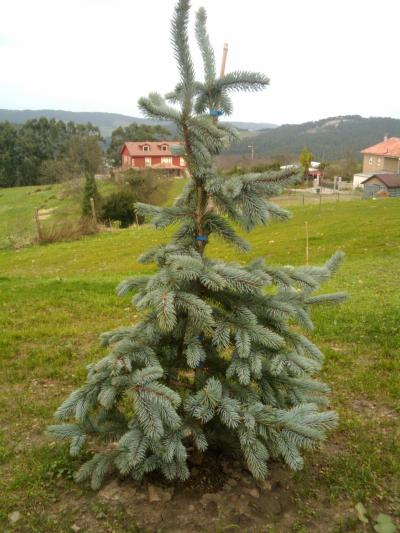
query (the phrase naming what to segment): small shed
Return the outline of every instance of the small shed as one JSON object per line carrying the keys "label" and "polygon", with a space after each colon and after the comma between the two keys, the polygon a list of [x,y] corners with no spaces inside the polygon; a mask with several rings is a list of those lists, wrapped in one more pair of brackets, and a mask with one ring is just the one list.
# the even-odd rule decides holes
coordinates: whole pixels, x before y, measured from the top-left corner
{"label": "small shed", "polygon": [[400,197],[400,174],[380,173],[382,174],[374,174],[362,182],[362,184],[364,187],[363,192],[363,196],[367,198],[386,193],[389,197]]}

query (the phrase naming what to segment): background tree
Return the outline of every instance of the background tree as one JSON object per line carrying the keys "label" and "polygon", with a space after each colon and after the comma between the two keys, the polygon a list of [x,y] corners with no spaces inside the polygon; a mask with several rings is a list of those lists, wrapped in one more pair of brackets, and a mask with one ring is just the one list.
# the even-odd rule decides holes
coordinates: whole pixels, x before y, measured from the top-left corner
{"label": "background tree", "polygon": [[312,158],[313,157],[311,152],[310,152],[306,146],[305,145],[299,157],[299,161],[303,169],[303,173],[304,177],[307,177],[309,173],[309,169],[311,164]]}
{"label": "background tree", "polygon": [[92,136],[73,134],[70,138],[66,147],[65,159],[66,158],[77,175],[93,175],[98,172],[103,160],[103,152],[100,146],[99,139],[98,137]]}
{"label": "background tree", "polygon": [[43,184],[51,184],[69,182],[77,178],[76,168],[69,159],[63,158],[62,159],[50,160],[46,160],[41,163],[39,171],[38,183]]}
{"label": "background tree", "polygon": [[[40,118],[31,120],[20,126],[16,127],[7,123],[0,123],[0,186],[9,186],[32,185],[39,183],[42,179],[49,180],[52,175],[56,182],[62,181],[54,172],[56,165],[44,164],[50,161],[65,161],[63,170],[66,171],[65,165],[70,166],[69,171],[74,173],[75,177],[81,176],[86,172],[96,172],[102,158],[102,150],[100,146],[101,137],[98,128],[89,123],[87,125],[61,122],[53,119]],[[58,165],[59,169],[63,165]]]}
{"label": "background tree", "polygon": [[159,125],[152,126],[152,125],[133,123],[125,127],[119,127],[112,132],[110,145],[107,151],[108,157],[114,166],[120,166],[121,162],[120,151],[123,144],[128,141],[158,141],[165,140],[171,137],[171,131],[163,126]]}
{"label": "background tree", "polygon": [[325,410],[327,387],[312,377],[322,366],[322,353],[299,329],[313,329],[308,309],[314,304],[340,300],[342,295],[312,295],[339,264],[340,254],[335,255],[322,267],[276,267],[257,260],[243,266],[212,259],[204,253],[209,240],[216,236],[243,250],[248,250],[248,244],[236,231],[232,221],[247,231],[274,218],[285,220],[289,213],[266,200],[299,177],[291,171],[254,173],[226,178],[217,173],[212,160],[235,134],[228,126],[218,123],[212,110],[223,108],[225,113],[232,109],[231,103],[218,101],[234,85],[237,90],[258,90],[267,85],[268,79],[259,74],[237,72],[215,80],[214,60],[205,26],[205,11],[200,9],[196,23],[196,37],[202,53],[206,80],[210,79],[207,107],[203,106],[204,86],[196,81],[188,41],[189,0],[178,0],[172,24],[172,41],[180,77],[173,99],[177,104],[174,108],[156,92],[139,101],[140,108],[150,118],[174,122],[184,140],[185,157],[191,178],[185,190],[172,207],[161,207],[138,204],[139,212],[150,217],[157,228],[175,225],[176,230],[171,243],[149,251],[141,258],[141,262],[157,264],[156,274],[128,279],[119,285],[118,294],[135,291],[134,304],[143,316],[137,324],[102,334],[102,345],[112,347],[108,355],[89,366],[87,382],[71,394],[55,413],[60,424],[49,427],[50,435],[70,440],[70,452],[76,456],[87,442],[93,455],[76,474],[77,481],[91,479],[92,488],[98,488],[106,474],[115,471],[139,479],[147,473],[159,469],[169,479],[186,479],[190,474],[186,459],[193,449],[204,453],[210,446],[228,453],[232,448],[241,452],[248,468],[257,479],[267,476],[267,462],[270,457],[281,458],[294,469],[302,468],[301,449],[314,449],[336,422],[337,414]]}
{"label": "background tree", "polygon": [[121,181],[125,184],[134,195],[137,201],[161,205],[165,200],[167,196],[169,187],[171,182],[158,172],[157,170],[148,168],[138,171],[134,169],[128,169],[122,173]]}
{"label": "background tree", "polygon": [[17,183],[18,173],[19,156],[17,140],[18,135],[16,127],[6,122],[4,123],[0,123],[0,187],[12,187]]}
{"label": "background tree", "polygon": [[81,210],[83,219],[84,218],[92,216],[91,198],[93,198],[95,208],[97,213],[100,212],[101,202],[101,198],[97,186],[95,178],[93,174],[87,174],[85,180],[82,202],[82,208]]}

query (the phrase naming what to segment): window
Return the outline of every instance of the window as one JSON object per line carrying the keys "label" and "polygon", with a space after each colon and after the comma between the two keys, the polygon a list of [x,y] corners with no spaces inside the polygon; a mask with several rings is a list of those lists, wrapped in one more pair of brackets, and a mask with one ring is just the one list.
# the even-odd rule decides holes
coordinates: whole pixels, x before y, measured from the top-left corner
{"label": "window", "polygon": [[143,147],[143,151],[147,152],[150,151],[150,146],[148,145],[144,145]]}
{"label": "window", "polygon": [[185,166],[185,161],[183,157],[180,157],[180,166]]}
{"label": "window", "polygon": [[161,157],[161,164],[170,165],[172,165],[172,157]]}
{"label": "window", "polygon": [[374,164],[373,163],[373,159],[374,158],[370,157],[368,162],[369,162],[370,165]]}
{"label": "window", "polygon": [[124,163],[125,165],[129,165],[129,157],[128,155],[124,155]]}
{"label": "window", "polygon": [[151,165],[151,157],[145,157],[145,167],[150,167]]}
{"label": "window", "polygon": [[161,148],[162,151],[167,151],[167,147],[168,149],[167,145],[162,145]]}
{"label": "window", "polygon": [[133,157],[131,160],[131,166],[134,167],[135,165],[135,160]]}
{"label": "window", "polygon": [[380,166],[381,164],[381,159],[379,156],[377,159],[377,165]]}

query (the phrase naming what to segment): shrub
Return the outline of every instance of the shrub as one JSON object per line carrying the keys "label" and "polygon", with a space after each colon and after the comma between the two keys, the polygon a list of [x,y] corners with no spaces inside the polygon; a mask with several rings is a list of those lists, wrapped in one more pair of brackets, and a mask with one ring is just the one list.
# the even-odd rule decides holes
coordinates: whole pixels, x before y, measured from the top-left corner
{"label": "shrub", "polygon": [[137,215],[134,206],[136,199],[132,193],[128,191],[120,191],[110,195],[109,197],[105,199],[101,212],[101,218],[104,222],[119,221],[122,228],[125,228],[134,223],[142,224],[145,218]]}

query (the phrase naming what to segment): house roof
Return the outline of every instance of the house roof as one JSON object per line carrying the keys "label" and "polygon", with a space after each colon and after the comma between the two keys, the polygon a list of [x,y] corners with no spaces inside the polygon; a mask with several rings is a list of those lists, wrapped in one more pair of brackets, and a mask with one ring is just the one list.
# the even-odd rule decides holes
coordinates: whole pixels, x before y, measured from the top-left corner
{"label": "house roof", "polygon": [[[182,145],[183,143],[179,141],[152,141],[130,142],[131,141],[123,143],[125,144],[121,147],[121,153],[126,146],[129,155],[133,157],[164,156],[173,156],[171,150],[171,146]],[[149,146],[149,151],[144,151],[143,148],[145,145]],[[161,150],[163,145],[167,146],[167,150]]]}
{"label": "house roof", "polygon": [[361,151],[361,153],[396,158],[400,158],[400,138],[396,137],[390,137],[379,143]]}
{"label": "house roof", "polygon": [[373,178],[376,178],[380,180],[386,187],[391,188],[395,188],[400,187],[400,174],[391,174],[385,173],[383,174],[374,174],[362,182],[362,184],[366,184],[367,182]]}

